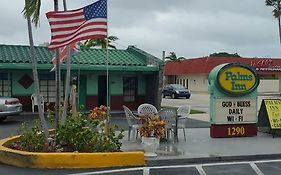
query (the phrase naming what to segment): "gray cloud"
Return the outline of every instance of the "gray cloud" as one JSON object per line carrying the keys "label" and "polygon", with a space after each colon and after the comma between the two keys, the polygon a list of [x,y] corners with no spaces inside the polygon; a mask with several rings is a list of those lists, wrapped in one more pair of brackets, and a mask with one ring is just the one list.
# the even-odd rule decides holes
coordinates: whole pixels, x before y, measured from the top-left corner
{"label": "gray cloud", "polygon": [[[243,56],[252,57],[256,56],[261,57],[280,57],[280,50],[277,20],[271,15],[272,8],[265,6],[264,1],[250,0],[214,0],[210,1],[206,0],[178,0],[174,1],[166,0],[108,0],[108,9],[109,35],[115,35],[121,39],[117,42],[117,47],[124,49],[129,45],[134,45],[160,58],[163,51],[175,51],[179,56],[192,57],[206,56],[214,52],[224,51],[232,53],[237,53]],[[26,22],[21,13],[23,6],[23,2],[8,1],[2,1],[0,4],[0,20],[3,21],[0,30],[0,42],[6,44],[28,44]],[[36,44],[50,41],[50,35],[49,26],[44,13],[53,9],[53,3],[49,1],[42,1],[42,5],[40,23],[40,27],[34,30],[34,40]],[[68,0],[68,9],[79,8],[92,2],[91,0],[83,1],[74,1]]]}

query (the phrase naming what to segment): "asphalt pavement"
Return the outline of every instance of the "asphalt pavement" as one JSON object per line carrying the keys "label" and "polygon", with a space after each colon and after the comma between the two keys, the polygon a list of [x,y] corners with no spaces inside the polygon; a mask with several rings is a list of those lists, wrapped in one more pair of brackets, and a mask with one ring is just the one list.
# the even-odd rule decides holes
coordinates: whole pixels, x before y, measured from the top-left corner
{"label": "asphalt pavement", "polygon": [[[173,142],[173,139],[161,142],[157,152],[157,157],[150,158],[146,158],[147,162],[147,170],[144,167],[126,172],[120,169],[119,168],[120,173],[114,173],[110,169],[108,174],[144,174],[144,172],[150,170],[150,174],[185,174],[189,172],[192,174],[202,174],[202,172],[206,172],[205,174],[223,174],[235,174],[238,170],[234,167],[239,167],[239,172],[244,172],[241,174],[255,174],[252,166],[257,166],[260,169],[264,172],[271,170],[269,173],[263,173],[272,175],[281,172],[277,170],[281,167],[281,162],[275,162],[274,160],[270,162],[257,162],[253,165],[253,162],[248,163],[235,163],[235,161],[251,161],[273,159],[279,159],[281,156],[281,151],[280,147],[281,143],[281,137],[277,137],[273,138],[271,134],[262,132],[258,132],[256,137],[221,138],[210,138],[209,119],[208,112],[203,114],[191,114],[187,122],[186,127],[187,141],[185,142],[183,138],[183,134],[181,130],[179,132],[179,142]],[[87,172],[95,172],[87,174],[98,174],[98,170],[89,169],[77,170],[66,169],[64,170],[48,170],[19,168],[6,165],[0,165],[0,170],[6,174],[61,174],[78,174],[82,175]],[[125,151],[142,151],[143,149],[140,139],[133,141],[128,141],[127,132],[127,125],[125,115],[121,113],[117,115],[113,115],[111,122],[126,130],[121,149]],[[0,134],[1,138],[16,134],[19,127],[22,122],[25,121],[31,122],[32,119],[36,118],[36,115],[23,115],[19,117],[11,117],[2,123],[1,122]],[[227,162],[231,162],[231,166],[227,163]],[[104,170],[100,170],[103,175]]]}

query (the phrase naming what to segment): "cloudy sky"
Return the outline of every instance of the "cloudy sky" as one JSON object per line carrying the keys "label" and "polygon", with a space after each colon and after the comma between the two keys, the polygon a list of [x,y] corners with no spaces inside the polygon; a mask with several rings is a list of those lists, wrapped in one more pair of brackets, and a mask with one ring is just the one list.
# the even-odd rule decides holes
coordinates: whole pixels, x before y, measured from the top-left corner
{"label": "cloudy sky", "polygon": [[[242,56],[247,57],[277,57],[281,58],[281,48],[279,44],[278,26],[277,20],[271,15],[272,8],[265,6],[264,0],[108,0],[108,19],[109,35],[120,37],[115,46],[120,49],[126,49],[128,45],[134,45],[141,49],[161,58],[163,51],[169,52],[173,51],[179,56],[183,56],[188,58],[206,56],[215,52],[220,52],[237,53]],[[24,4],[24,0],[19,0],[7,1],[1,0],[0,5],[0,19],[1,23],[0,32],[0,44],[14,44],[27,45],[28,41],[26,21],[21,14]],[[40,26],[34,29],[34,41],[36,45],[46,42],[50,42],[50,32],[45,13],[53,9],[53,0],[42,0]],[[82,7],[96,1],[94,0],[67,0],[68,4],[68,9],[74,9]],[[58,2],[62,4],[62,0]],[[61,10],[63,5],[60,5]]]}

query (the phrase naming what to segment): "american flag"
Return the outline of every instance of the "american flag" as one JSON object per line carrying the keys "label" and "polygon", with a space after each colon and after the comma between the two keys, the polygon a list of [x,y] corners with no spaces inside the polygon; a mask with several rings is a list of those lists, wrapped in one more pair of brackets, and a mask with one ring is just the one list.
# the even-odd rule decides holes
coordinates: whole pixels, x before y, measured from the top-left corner
{"label": "american flag", "polygon": [[107,0],[99,0],[99,1],[79,9],[67,11],[53,11],[46,13],[49,23],[51,27],[51,42],[49,46],[49,50],[52,50],[56,48],[62,47],[71,43],[77,42],[83,40],[94,38],[107,38]]}
{"label": "american flag", "polygon": [[[75,43],[71,43],[69,46],[70,52],[70,56],[74,56],[75,55],[80,51],[80,47],[78,43],[77,42]],[[64,60],[65,59],[67,58],[68,54],[67,46],[63,47],[65,48],[60,49],[59,54],[59,58],[61,64]],[[51,70],[51,72],[55,70],[56,66],[56,57],[53,57],[52,60],[52,62],[54,66]]]}

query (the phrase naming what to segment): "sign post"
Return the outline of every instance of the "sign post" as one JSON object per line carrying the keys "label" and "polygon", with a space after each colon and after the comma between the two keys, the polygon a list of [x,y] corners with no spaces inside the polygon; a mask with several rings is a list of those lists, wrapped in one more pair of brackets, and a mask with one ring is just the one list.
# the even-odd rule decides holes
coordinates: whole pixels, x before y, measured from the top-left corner
{"label": "sign post", "polygon": [[208,78],[209,82],[208,91],[210,95],[210,120],[211,124],[210,131],[210,136],[214,138],[223,137],[236,137],[257,136],[257,87],[259,84],[259,78],[255,70],[247,65],[239,63],[228,63],[219,65],[213,69],[210,73]]}

